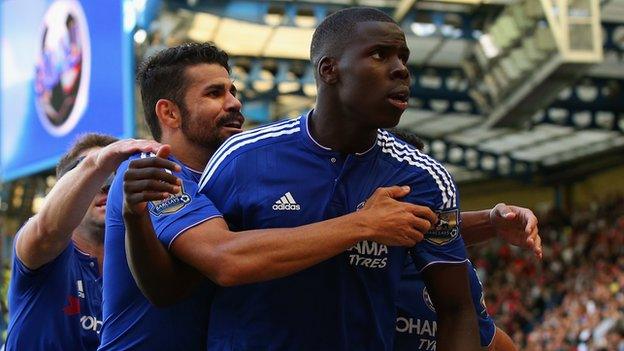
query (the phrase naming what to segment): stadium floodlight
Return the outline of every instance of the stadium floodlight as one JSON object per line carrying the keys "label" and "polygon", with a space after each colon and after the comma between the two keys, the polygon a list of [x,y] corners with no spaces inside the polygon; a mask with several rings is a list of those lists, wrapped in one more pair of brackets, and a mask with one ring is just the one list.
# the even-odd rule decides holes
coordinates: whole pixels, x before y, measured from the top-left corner
{"label": "stadium floodlight", "polygon": [[443,160],[446,158],[445,155],[447,150],[447,146],[445,142],[440,140],[434,140],[431,144],[431,152],[434,156],[436,159]]}
{"label": "stadium floodlight", "polygon": [[308,65],[301,79],[302,89],[305,95],[309,97],[316,97],[317,91],[315,79],[314,74],[314,66]]}
{"label": "stadium floodlight", "polygon": [[275,83],[273,74],[262,66],[262,62],[256,60],[252,65],[249,75],[249,80],[253,89],[257,92],[262,93],[266,92],[273,89]]}
{"label": "stadium floodlight", "polygon": [[471,103],[466,101],[454,101],[452,105],[454,110],[458,112],[460,112],[469,113],[472,109],[473,107]]}
{"label": "stadium floodlight", "polygon": [[612,129],[614,126],[615,117],[615,113],[611,111],[597,111],[595,115],[595,121],[596,125],[604,129]]}
{"label": "stadium floodlight", "polygon": [[469,148],[465,150],[464,157],[466,165],[467,168],[473,170],[478,168],[479,164],[479,152],[473,148]]}
{"label": "stadium floodlight", "polygon": [[448,161],[455,164],[459,163],[463,160],[464,154],[464,149],[460,147],[456,146],[454,146],[449,149],[448,156]]}
{"label": "stadium floodlight", "polygon": [[478,40],[481,47],[486,58],[489,59],[495,58],[497,56],[501,53],[501,48],[496,45],[493,40],[492,36],[488,34],[482,34]]}
{"label": "stadium floodlight", "polygon": [[242,92],[246,90],[247,86],[248,77],[248,73],[245,70],[245,69],[240,66],[234,65],[231,70],[232,71],[231,76],[233,83],[236,88],[238,92]]}
{"label": "stadium floodlight", "polygon": [[511,160],[509,157],[505,156],[499,156],[497,160],[497,172],[500,174],[505,176],[510,174],[511,172]]}
{"label": "stadium floodlight", "polygon": [[290,65],[284,61],[280,61],[278,64],[277,75],[276,73],[275,79],[277,83],[278,90],[280,94],[287,94],[291,93],[296,92],[301,88],[301,84],[299,80],[296,76],[290,69]]}
{"label": "stadium floodlight", "polygon": [[145,30],[143,29],[139,29],[134,33],[133,38],[135,42],[135,43],[139,44],[139,45],[144,43],[147,37],[147,34]]}
{"label": "stadium floodlight", "polygon": [[427,23],[415,22],[410,25],[411,30],[414,34],[420,37],[426,37],[435,34],[435,33],[437,29],[434,23]]}
{"label": "stadium floodlight", "polygon": [[480,161],[479,160],[480,166],[482,170],[490,171],[494,171],[495,170],[497,166],[496,157],[493,156],[488,154],[484,154],[483,156],[482,154]]}
{"label": "stadium floodlight", "polygon": [[422,88],[437,89],[441,89],[443,82],[442,78],[438,75],[436,71],[432,69],[428,69],[419,76],[418,83]]}
{"label": "stadium floodlight", "polygon": [[437,99],[433,99],[431,100],[430,101],[430,106],[433,111],[440,112],[445,112],[449,110],[450,105],[450,101],[448,100]]}
{"label": "stadium floodlight", "polygon": [[575,92],[577,96],[581,101],[588,102],[592,102],[597,99],[599,94],[599,90],[596,86],[592,85],[588,82],[583,82],[585,83],[580,84],[575,88]]}
{"label": "stadium floodlight", "polygon": [[579,111],[572,114],[572,121],[575,127],[580,128],[586,128],[592,124],[592,115],[590,111]]}

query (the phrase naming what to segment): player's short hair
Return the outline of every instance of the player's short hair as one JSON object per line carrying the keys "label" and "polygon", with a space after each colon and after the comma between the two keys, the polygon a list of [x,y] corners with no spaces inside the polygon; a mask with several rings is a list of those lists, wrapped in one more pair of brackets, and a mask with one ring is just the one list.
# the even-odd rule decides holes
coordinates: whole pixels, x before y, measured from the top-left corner
{"label": "player's short hair", "polygon": [[154,139],[159,142],[163,134],[154,108],[159,99],[168,99],[185,111],[184,98],[188,83],[184,73],[187,67],[204,63],[220,65],[230,72],[228,61],[229,57],[226,53],[211,43],[186,43],[181,45],[165,49],[148,58],[139,68],[136,78],[140,87],[143,108],[146,122]]}
{"label": "player's short hair", "polygon": [[88,133],[79,136],[66,154],[64,154],[57,164],[56,169],[56,175],[58,180],[65,174],[77,166],[82,159],[83,158],[78,156],[85,150],[96,147],[104,147],[118,140],[118,139],[112,136],[98,133]]}
{"label": "player's short hair", "polygon": [[387,130],[393,134],[400,139],[407,143],[411,145],[420,151],[424,149],[425,145],[424,141],[415,134],[407,130],[403,129],[392,128]]}
{"label": "player's short hair", "polygon": [[311,43],[310,52],[310,59],[314,66],[317,66],[320,59],[324,56],[336,57],[340,55],[345,44],[351,40],[356,24],[363,22],[386,22],[397,23],[389,15],[375,8],[359,7],[353,7],[340,10],[326,17],[319,25],[314,32]]}

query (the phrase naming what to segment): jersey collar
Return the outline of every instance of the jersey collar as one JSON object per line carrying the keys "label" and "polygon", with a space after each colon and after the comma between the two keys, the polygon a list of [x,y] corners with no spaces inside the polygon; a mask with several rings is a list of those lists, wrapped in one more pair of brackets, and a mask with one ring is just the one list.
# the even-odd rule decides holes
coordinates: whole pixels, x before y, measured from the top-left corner
{"label": "jersey collar", "polygon": [[[314,139],[309,130],[310,119],[314,110],[310,110],[308,113],[301,116],[300,131],[301,138],[305,145],[316,153],[324,155],[336,156],[341,154],[340,153],[328,147],[322,145]],[[377,134],[377,139],[373,145],[364,152],[352,154],[359,158],[366,158],[372,156],[379,147],[378,143],[380,136],[379,131]]]}

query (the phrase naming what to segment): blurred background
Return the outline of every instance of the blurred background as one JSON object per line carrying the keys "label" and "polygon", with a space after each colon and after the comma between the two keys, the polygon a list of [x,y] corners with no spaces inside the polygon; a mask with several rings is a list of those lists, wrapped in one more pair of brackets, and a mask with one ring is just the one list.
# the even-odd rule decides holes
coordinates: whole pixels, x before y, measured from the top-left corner
{"label": "blurred background", "polygon": [[6,291],[14,235],[24,221],[38,210],[44,197],[55,182],[53,166],[79,133],[98,131],[121,137],[148,137],[134,80],[136,66],[145,58],[166,47],[192,41],[212,41],[231,55],[232,75],[243,102],[247,128],[300,115],[313,107],[316,91],[308,53],[313,29],[326,15],[348,6],[372,6],[389,13],[403,27],[411,53],[409,67],[412,77],[410,106],[397,127],[416,134],[425,142],[426,151],[444,163],[459,184],[463,210],[483,209],[504,202],[530,207],[538,214],[545,250],[543,262],[536,262],[529,254],[494,242],[470,250],[484,285],[488,307],[500,327],[508,332],[523,350],[624,350],[624,0],[317,0],[295,1],[212,0],[122,0],[101,2],[70,0],[0,0],[0,260],[2,264],[0,333],[6,329]]}

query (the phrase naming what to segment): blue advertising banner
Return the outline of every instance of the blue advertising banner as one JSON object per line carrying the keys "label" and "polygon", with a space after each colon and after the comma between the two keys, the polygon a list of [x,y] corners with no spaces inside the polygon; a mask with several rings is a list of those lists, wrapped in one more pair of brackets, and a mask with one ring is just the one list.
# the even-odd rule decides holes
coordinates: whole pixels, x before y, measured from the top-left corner
{"label": "blue advertising banner", "polygon": [[133,69],[131,37],[132,26],[124,23],[123,6],[121,1],[35,0],[0,0],[0,121],[0,180],[7,181],[52,167],[80,133],[97,132],[128,138],[133,132]]}

